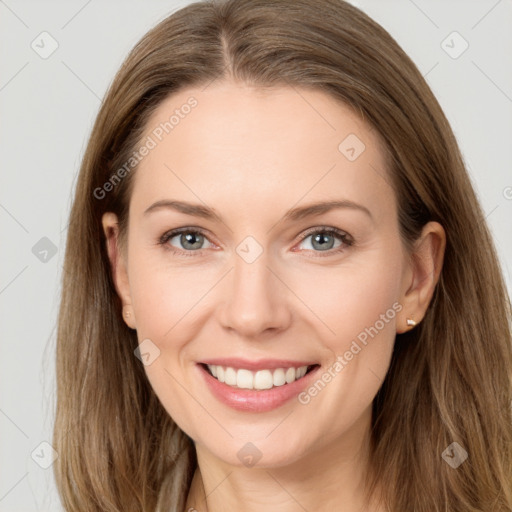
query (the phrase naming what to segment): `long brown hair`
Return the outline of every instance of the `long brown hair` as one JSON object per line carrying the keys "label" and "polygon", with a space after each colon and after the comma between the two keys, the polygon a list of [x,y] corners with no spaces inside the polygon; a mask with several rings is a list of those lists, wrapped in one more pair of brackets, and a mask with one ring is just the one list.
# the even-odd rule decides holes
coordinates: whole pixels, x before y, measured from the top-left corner
{"label": "long brown hair", "polygon": [[[494,246],[455,138],[443,112],[418,69],[389,34],[360,10],[340,0],[230,0],[194,3],[174,13],[148,32],[130,53],[109,88],[94,125],[82,163],[69,223],[57,341],[57,407],[53,442],[59,456],[54,466],[59,493],[66,511],[183,511],[196,462],[193,443],[168,415],[152,390],[140,362],[134,355],[138,337],[122,321],[120,302],[113,284],[101,222],[102,213],[112,211],[118,215],[122,232],[126,228],[130,189],[135,167],[102,198],[96,192],[127,162],[139,143],[149,116],[169,94],[192,85],[207,85],[216,79],[227,78],[262,87],[281,85],[318,89],[352,107],[385,141],[391,179],[398,203],[401,238],[408,249],[430,219],[442,223],[447,236],[443,270],[425,318],[414,330],[397,336],[390,369],[373,404],[371,462],[368,484],[369,495],[378,483],[385,491],[384,502],[391,512],[512,511],[512,370],[511,309]],[[441,455],[455,441],[468,453],[468,459],[455,470]]]}

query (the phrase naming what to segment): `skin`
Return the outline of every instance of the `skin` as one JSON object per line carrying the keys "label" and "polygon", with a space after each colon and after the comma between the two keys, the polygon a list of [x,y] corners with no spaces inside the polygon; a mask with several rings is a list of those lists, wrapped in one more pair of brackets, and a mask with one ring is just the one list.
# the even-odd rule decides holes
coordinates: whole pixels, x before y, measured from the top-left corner
{"label": "skin", "polygon": [[[372,402],[388,370],[396,333],[408,331],[407,318],[420,322],[429,304],[441,269],[446,238],[441,224],[427,223],[412,255],[407,253],[399,236],[396,199],[387,174],[382,141],[376,133],[343,104],[320,91],[283,87],[264,90],[225,80],[203,89],[191,87],[165,99],[147,124],[147,135],[193,95],[199,103],[141,162],[136,172],[129,212],[127,247],[120,246],[116,215],[105,213],[103,221],[116,289],[124,305],[125,320],[137,333],[139,342],[148,338],[161,353],[145,370],[151,386],[172,418],[195,442],[198,465],[186,507],[200,511],[243,510],[249,512],[267,507],[282,512],[309,510],[355,512],[362,509]],[[396,304],[402,308],[307,405],[293,399],[274,410],[262,413],[235,411],[215,399],[198,374],[196,363],[211,357],[277,358],[316,361],[325,369],[349,349],[356,337]],[[288,209],[326,200],[349,200],[366,207],[372,216],[353,208],[343,208],[298,220],[282,220]],[[208,205],[222,216],[223,223],[162,208],[144,215],[149,205],[168,198]],[[176,254],[157,242],[170,229],[191,226],[202,228],[206,233],[194,253],[177,235],[166,244],[193,256]],[[306,229],[335,227],[349,234],[354,243],[350,247],[338,239],[324,249],[313,243],[314,235],[300,241]],[[352,162],[337,147],[351,133],[365,143],[365,150]],[[261,246],[262,254],[250,264],[235,249],[249,235]],[[244,467],[236,453],[249,441],[263,454],[255,467]],[[366,511],[384,510],[376,501]]]}

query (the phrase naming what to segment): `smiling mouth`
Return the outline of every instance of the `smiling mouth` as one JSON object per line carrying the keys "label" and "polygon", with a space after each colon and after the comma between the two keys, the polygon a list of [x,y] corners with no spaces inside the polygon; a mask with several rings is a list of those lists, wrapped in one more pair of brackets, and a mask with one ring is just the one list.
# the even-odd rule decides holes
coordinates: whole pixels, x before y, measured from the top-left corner
{"label": "smiling mouth", "polygon": [[303,378],[307,374],[317,368],[318,364],[296,367],[265,369],[254,371],[226,366],[200,363],[201,365],[212,377],[225,384],[234,388],[252,390],[266,390],[285,386]]}

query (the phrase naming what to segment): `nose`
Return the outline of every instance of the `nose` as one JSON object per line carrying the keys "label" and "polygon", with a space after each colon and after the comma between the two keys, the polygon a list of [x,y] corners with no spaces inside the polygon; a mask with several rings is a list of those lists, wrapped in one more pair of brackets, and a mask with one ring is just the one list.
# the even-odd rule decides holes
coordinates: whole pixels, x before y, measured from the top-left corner
{"label": "nose", "polygon": [[236,254],[234,256],[234,267],[227,277],[223,292],[227,298],[217,310],[218,317],[221,324],[227,330],[235,331],[240,337],[249,338],[254,338],[271,333],[276,333],[286,329],[289,325],[292,317],[289,302],[290,292],[283,282],[278,276],[278,272],[270,267],[266,251],[250,264]]}

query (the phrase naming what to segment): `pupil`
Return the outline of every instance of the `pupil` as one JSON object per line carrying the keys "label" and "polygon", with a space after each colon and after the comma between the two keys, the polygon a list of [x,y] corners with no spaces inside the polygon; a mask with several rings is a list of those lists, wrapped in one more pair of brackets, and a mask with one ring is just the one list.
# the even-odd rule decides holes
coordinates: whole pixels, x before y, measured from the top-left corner
{"label": "pupil", "polygon": [[181,241],[183,247],[186,247],[194,249],[200,248],[201,244],[201,239],[202,235],[191,233],[189,233],[181,236],[182,240]]}
{"label": "pupil", "polygon": [[[317,241],[320,245],[318,246],[322,249],[328,249],[332,248],[332,245],[333,239],[331,236],[322,234],[318,234],[314,236],[313,241],[314,245]],[[328,243],[331,242],[331,244],[329,247],[325,247],[330,244]]]}

